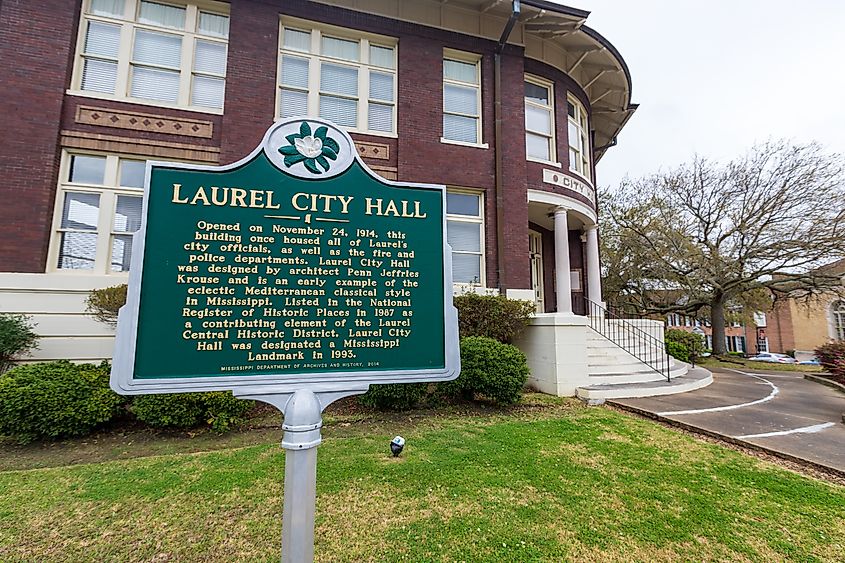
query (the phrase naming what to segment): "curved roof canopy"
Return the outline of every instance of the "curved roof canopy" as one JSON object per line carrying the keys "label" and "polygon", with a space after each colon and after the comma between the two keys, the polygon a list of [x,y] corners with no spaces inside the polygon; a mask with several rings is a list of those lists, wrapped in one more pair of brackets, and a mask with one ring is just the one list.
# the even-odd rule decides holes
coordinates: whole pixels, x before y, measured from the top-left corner
{"label": "curved roof canopy", "polygon": [[[521,0],[521,12],[507,43],[524,46],[526,57],[539,60],[557,68],[573,78],[587,94],[591,104],[592,128],[595,132],[595,156],[597,161],[615,141],[617,135],[638,106],[631,103],[631,79],[629,71],[621,55],[612,44],[596,31],[585,25],[589,12],[569,7],[546,0]],[[512,12],[513,0],[316,0],[322,3],[495,40],[499,39]]]}

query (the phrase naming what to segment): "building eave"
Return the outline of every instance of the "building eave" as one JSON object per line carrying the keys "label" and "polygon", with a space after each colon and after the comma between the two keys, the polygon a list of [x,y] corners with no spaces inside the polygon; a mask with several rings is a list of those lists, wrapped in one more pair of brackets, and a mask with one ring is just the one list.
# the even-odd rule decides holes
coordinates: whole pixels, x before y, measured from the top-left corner
{"label": "building eave", "polygon": [[[638,107],[631,102],[632,82],[628,66],[615,46],[599,33],[584,24],[590,12],[544,0],[521,0],[522,9],[519,21],[510,35],[508,43],[524,47],[526,57],[548,64],[569,76],[578,84],[589,102],[594,140],[594,157],[597,162],[607,149],[615,143],[615,139]],[[320,3],[370,14],[497,41],[512,11],[512,0],[367,0],[316,0]]]}

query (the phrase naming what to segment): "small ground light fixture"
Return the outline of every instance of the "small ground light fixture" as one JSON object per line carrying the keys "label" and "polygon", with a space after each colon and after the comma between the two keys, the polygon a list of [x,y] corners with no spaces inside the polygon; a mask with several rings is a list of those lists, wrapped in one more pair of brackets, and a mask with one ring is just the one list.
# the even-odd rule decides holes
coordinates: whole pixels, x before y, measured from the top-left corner
{"label": "small ground light fixture", "polygon": [[390,443],[390,448],[392,453],[394,457],[398,457],[403,450],[405,443],[405,439],[397,435]]}

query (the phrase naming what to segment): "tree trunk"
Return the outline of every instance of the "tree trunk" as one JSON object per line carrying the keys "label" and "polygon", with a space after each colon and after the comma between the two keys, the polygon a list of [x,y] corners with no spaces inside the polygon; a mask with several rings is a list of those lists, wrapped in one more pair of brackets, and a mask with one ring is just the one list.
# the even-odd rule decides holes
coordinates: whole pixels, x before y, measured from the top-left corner
{"label": "tree trunk", "polygon": [[725,328],[726,330],[725,317],[725,296],[721,294],[717,294],[710,303],[711,313],[712,351],[714,355],[723,355],[727,352],[726,347]]}

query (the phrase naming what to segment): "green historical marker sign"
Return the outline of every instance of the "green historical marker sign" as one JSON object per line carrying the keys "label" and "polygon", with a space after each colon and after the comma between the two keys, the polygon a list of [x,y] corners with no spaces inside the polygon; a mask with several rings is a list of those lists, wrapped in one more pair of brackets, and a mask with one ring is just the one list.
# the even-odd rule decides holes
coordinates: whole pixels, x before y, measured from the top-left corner
{"label": "green historical marker sign", "polygon": [[123,394],[218,390],[254,392],[263,386],[291,390],[315,383],[337,385],[445,380],[457,377],[459,366],[456,313],[451,303],[451,257],[445,234],[445,192],[443,186],[390,182],[372,173],[359,157],[350,136],[333,124],[304,117],[277,123],[267,132],[260,147],[243,160],[229,166],[215,167],[150,162],[146,171],[143,223],[135,239],[127,305],[120,313],[112,386]]}

